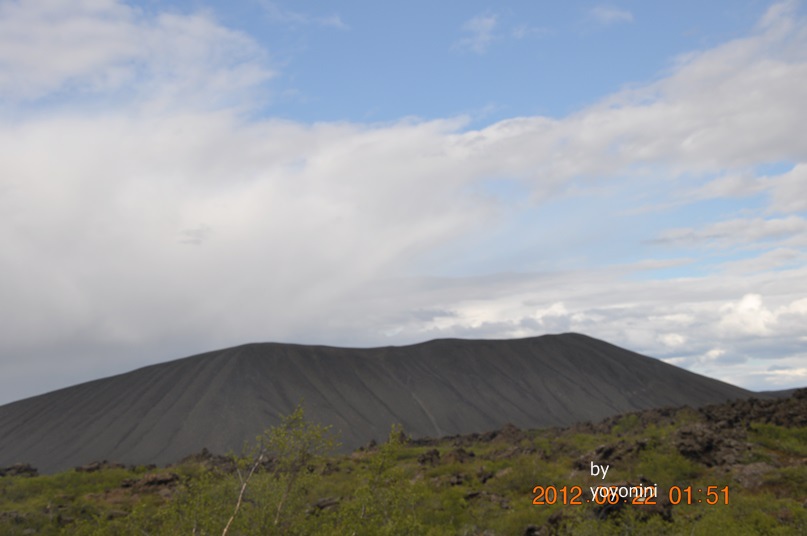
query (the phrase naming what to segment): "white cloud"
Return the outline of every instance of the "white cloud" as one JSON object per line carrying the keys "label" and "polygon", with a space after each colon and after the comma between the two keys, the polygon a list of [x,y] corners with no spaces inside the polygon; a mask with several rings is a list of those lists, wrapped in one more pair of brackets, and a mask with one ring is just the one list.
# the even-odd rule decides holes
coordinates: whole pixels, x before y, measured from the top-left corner
{"label": "white cloud", "polygon": [[769,179],[773,200],[772,207],[776,210],[783,212],[788,212],[807,211],[807,164],[800,163],[787,173]]}
{"label": "white cloud", "polygon": [[[5,282],[28,281],[23,285],[3,286],[4,303],[20,303],[6,324],[5,345],[24,345],[46,330],[55,338],[79,331],[126,342],[142,337],[166,337],[175,317],[194,330],[214,321],[225,340],[262,339],[268,326],[278,339],[297,335],[302,318],[326,323],[334,307],[369,278],[395,270],[413,256],[481,224],[490,208],[476,200],[458,201],[455,192],[472,173],[470,165],[440,155],[451,151],[451,123],[398,124],[372,130],[347,124],[310,127],[280,122],[248,125],[221,113],[133,119],[121,115],[82,119],[58,116],[0,129],[0,138],[9,154],[0,165],[9,194],[0,201],[5,215],[0,240],[0,260]],[[29,158],[40,147],[49,147],[48,159]],[[220,316],[225,309],[239,314]],[[182,241],[198,243],[190,249]]]}
{"label": "white cloud", "polygon": [[807,385],[807,369],[804,365],[807,360],[807,355],[802,352],[778,359],[776,365],[772,366],[763,362],[758,362],[751,360],[734,365],[729,369],[722,364],[718,364],[714,368],[704,367],[702,373],[713,374],[718,370],[725,370],[725,381],[739,385],[757,385],[762,386],[759,390],[776,390],[785,389]]}
{"label": "white cloud", "polygon": [[713,348],[706,352],[704,358],[709,361],[712,361],[726,354],[726,351],[720,348]]}
{"label": "white cloud", "polygon": [[696,199],[708,199],[730,197],[750,196],[766,190],[766,186],[763,178],[760,178],[749,172],[743,173],[732,173],[718,177],[710,181],[705,185],[697,190],[692,197]]}
{"label": "white cloud", "polygon": [[167,14],[148,16],[136,9],[112,0],[54,1],[25,0],[20,2],[3,2],[0,6],[0,95],[14,101],[32,101],[53,93],[94,94],[118,91],[131,98],[131,93],[150,98],[151,104],[174,105],[190,100],[210,103],[218,101],[216,95],[227,94],[230,98],[238,90],[254,87],[271,76],[271,71],[265,67],[265,54],[253,40],[244,34],[218,26],[208,14],[185,15]]}
{"label": "white cloud", "polygon": [[595,6],[589,10],[589,16],[601,24],[607,25],[624,22],[632,22],[634,19],[633,15],[629,10],[617,8],[612,6],[600,5],[602,6]]}
{"label": "white cloud", "polygon": [[[711,241],[730,247],[769,248],[759,258],[779,270],[736,271],[657,281],[632,276],[648,270],[682,265],[687,259],[648,260],[596,268],[582,261],[570,269],[546,253],[540,240],[533,253],[547,268],[541,273],[432,278],[426,255],[473,240],[523,210],[505,200],[477,194],[480,181],[510,176],[526,189],[537,211],[549,206],[570,185],[583,189],[617,179],[639,189],[712,173],[726,177],[764,162],[807,162],[807,139],[801,134],[807,119],[801,88],[807,87],[807,37],[783,15],[775,14],[751,35],[683,59],[667,77],[645,87],[619,93],[567,117],[516,117],[471,131],[461,119],[402,121],[377,125],[319,123],[310,125],[272,119],[246,120],[237,112],[268,77],[267,56],[249,37],[222,27],[209,15],[146,15],[121,3],[82,2],[70,19],[45,16],[67,3],[3,3],[0,16],[0,92],[36,103],[37,97],[58,96],[68,104],[0,120],[0,303],[0,356],[26,355],[25,364],[14,363],[0,393],[34,394],[13,389],[35,380],[57,350],[74,361],[73,370],[111,370],[106,356],[136,351],[157,360],[250,340],[278,340],[361,345],[399,343],[446,336],[501,337],[578,330],[639,351],[690,364],[720,377],[722,361],[759,355],[765,366],[799,355],[807,311],[807,271],[801,258],[806,226],[798,199],[804,185],[802,164],[782,176],[764,179],[776,216],[716,216],[715,221],[661,233],[666,239],[691,245]],[[469,20],[467,48],[481,53],[494,37],[495,15]],[[595,217],[583,222],[561,213],[551,228],[522,231],[549,240],[567,228],[606,226]],[[70,105],[85,93],[117,97],[115,105],[84,112]],[[715,191],[757,192],[756,186],[714,185]],[[746,383],[762,365],[749,364],[736,376]],[[569,256],[587,254],[586,246],[564,242]],[[609,213],[608,197],[591,212]],[[18,36],[20,23],[31,33]]]}
{"label": "white cloud", "polygon": [[740,260],[736,260],[723,263],[720,267],[723,272],[738,274],[771,271],[797,265],[804,265],[807,258],[806,254],[797,249],[789,248],[776,248],[756,256]]}
{"label": "white cloud", "polygon": [[807,54],[791,52],[797,42],[802,43],[801,51],[807,50],[804,36],[796,31],[781,33],[778,26],[681,60],[671,75],[645,87],[619,92],[595,105],[562,119],[527,117],[508,119],[463,137],[470,150],[489,154],[502,172],[531,177],[542,185],[583,177],[608,177],[632,172],[645,177],[663,172],[666,179],[692,174],[724,173],[728,169],[745,169],[760,163],[787,160],[807,161],[807,142],[799,133],[807,120],[807,108],[801,105],[802,96],[798,88],[807,83]]}
{"label": "white cloud", "polygon": [[678,333],[667,333],[659,336],[659,339],[662,344],[667,347],[672,348],[680,347],[686,343],[686,337]]}
{"label": "white cloud", "polygon": [[[807,287],[807,269],[802,267],[793,271],[751,276],[704,277],[685,280],[641,281],[620,281],[616,273],[605,270],[474,279],[422,280],[397,280],[381,285],[373,285],[354,295],[349,316],[335,330],[351,331],[351,326],[369,323],[372,317],[364,316],[366,301],[381,295],[399,306],[380,315],[377,309],[373,314],[374,322],[397,329],[399,340],[414,341],[440,337],[479,336],[496,338],[520,335],[570,331],[583,332],[650,355],[681,359],[694,365],[699,362],[696,356],[705,356],[700,366],[724,359],[772,359],[780,355],[773,348],[803,348],[803,325],[807,325],[807,299],[793,290]],[[434,321],[404,317],[396,312],[415,308],[419,303],[432,303],[439,309],[452,312]],[[757,288],[764,284],[767,294],[743,294],[743,288]]]}
{"label": "white cloud", "polygon": [[[807,367],[794,367],[790,368],[784,368],[773,370],[769,370],[764,375],[774,389],[778,387],[785,388],[794,385],[803,385],[807,384]],[[807,360],[807,356],[802,358],[802,363]]]}
{"label": "white cloud", "polygon": [[742,219],[737,219],[715,223],[701,228],[686,228],[672,229],[664,232],[657,242],[665,243],[688,244],[704,244],[710,247],[726,247],[739,244],[758,244],[765,241],[781,241],[785,243],[791,242],[800,245],[807,245],[807,220],[798,216],[793,215],[783,218],[776,218],[766,219],[762,218]]}
{"label": "white cloud", "polygon": [[466,21],[462,26],[462,31],[468,35],[457,41],[454,46],[459,49],[469,50],[480,55],[488,49],[494,38],[494,33],[497,23],[497,16],[492,14],[480,14]]}
{"label": "white cloud", "polygon": [[771,326],[776,320],[774,313],[763,306],[761,296],[757,294],[748,294],[738,302],[724,305],[721,309],[723,316],[720,323],[720,327],[728,332],[737,334],[741,336],[750,335],[756,335],[763,336],[771,333]]}

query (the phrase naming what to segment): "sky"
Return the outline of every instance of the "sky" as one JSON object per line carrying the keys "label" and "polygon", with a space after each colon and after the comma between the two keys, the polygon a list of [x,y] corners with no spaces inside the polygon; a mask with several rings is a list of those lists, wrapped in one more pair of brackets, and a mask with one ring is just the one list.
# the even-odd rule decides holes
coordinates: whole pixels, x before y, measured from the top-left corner
{"label": "sky", "polygon": [[807,386],[807,37],[807,9],[803,2],[715,1],[427,2],[212,0],[0,0],[0,403],[212,349],[265,341],[363,347],[406,344],[439,338],[511,338],[577,331],[750,390],[771,390]]}

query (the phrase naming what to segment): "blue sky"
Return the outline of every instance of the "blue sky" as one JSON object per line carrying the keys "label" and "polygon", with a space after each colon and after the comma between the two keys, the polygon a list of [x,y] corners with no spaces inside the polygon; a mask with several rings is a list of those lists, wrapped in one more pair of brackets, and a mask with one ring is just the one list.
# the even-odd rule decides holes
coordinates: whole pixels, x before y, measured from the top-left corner
{"label": "blue sky", "polygon": [[669,70],[678,55],[742,36],[761,16],[768,5],[761,2],[624,2],[618,5],[587,2],[510,2],[505,8],[484,2],[385,2],[341,2],[338,6],[327,2],[276,2],[258,0],[237,2],[150,2],[151,9],[210,10],[222,23],[245,32],[262,44],[280,68],[267,114],[305,121],[395,121],[407,116],[429,119],[468,114],[479,124],[521,115],[546,115],[560,118],[625,87],[655,80]]}
{"label": "blue sky", "polygon": [[505,338],[578,331],[750,389],[782,389],[807,384],[807,141],[802,133],[807,117],[807,11],[803,2],[524,2],[380,3],[246,0],[229,2],[84,0],[0,1],[0,377],[0,403],[67,385],[219,347],[264,340],[360,346],[403,344],[441,337]]}

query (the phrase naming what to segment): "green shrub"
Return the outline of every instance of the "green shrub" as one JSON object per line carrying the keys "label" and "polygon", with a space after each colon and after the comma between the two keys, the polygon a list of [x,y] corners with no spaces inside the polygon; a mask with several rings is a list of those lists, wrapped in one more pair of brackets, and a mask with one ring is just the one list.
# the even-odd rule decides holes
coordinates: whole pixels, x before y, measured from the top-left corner
{"label": "green shrub", "polygon": [[767,423],[752,423],[750,436],[751,440],[777,452],[782,452],[798,456],[807,457],[807,427],[797,427],[789,428]]}
{"label": "green shrub", "polygon": [[702,474],[704,469],[699,465],[676,452],[665,453],[658,450],[644,450],[639,455],[639,461],[636,466],[637,473],[644,475],[665,490],[671,486],[688,483]]}

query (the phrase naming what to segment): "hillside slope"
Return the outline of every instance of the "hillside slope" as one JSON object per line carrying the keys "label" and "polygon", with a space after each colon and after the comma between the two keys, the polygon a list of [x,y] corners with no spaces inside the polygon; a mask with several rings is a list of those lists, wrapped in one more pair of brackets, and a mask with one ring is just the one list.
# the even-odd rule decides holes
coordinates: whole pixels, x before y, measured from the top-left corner
{"label": "hillside slope", "polygon": [[96,460],[106,459],[128,463],[169,463],[205,447],[214,452],[237,451],[302,401],[309,419],[335,426],[345,450],[386,436],[392,423],[401,423],[412,437],[470,433],[496,429],[509,421],[522,429],[564,425],[632,411],[665,406],[702,405],[755,395],[749,391],[693,373],[580,334],[564,334],[514,340],[437,340],[409,346],[360,349],[269,343],[243,345],[155,365],[0,406],[0,466],[27,461],[47,473]]}

